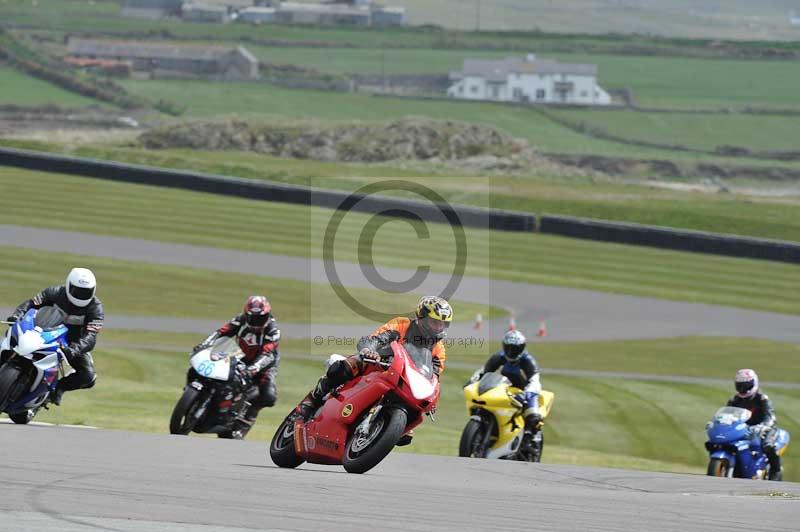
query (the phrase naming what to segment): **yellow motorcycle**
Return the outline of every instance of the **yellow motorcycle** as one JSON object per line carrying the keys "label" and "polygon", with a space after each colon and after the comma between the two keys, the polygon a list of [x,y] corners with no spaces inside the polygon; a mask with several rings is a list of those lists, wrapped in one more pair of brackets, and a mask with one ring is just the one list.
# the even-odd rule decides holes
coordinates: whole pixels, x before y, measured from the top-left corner
{"label": "yellow motorcycle", "polygon": [[[525,406],[514,397],[524,391],[512,385],[509,379],[497,373],[487,373],[478,381],[464,386],[464,394],[470,418],[462,433],[459,448],[459,456],[465,457],[506,459],[522,461],[537,462],[541,460],[544,442],[541,422],[538,430],[529,441],[524,441],[524,420],[522,414]],[[555,395],[551,392],[542,390],[539,394],[539,411],[544,421],[550,411]]]}

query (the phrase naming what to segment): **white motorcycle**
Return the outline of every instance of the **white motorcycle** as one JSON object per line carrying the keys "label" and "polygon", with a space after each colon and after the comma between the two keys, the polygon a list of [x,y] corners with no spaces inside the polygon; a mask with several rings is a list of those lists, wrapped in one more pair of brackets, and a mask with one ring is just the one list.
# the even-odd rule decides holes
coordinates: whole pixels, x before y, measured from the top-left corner
{"label": "white motorcycle", "polygon": [[243,355],[235,338],[220,338],[210,347],[189,355],[191,367],[187,374],[187,383],[180,398],[173,410],[170,422],[170,434],[186,435],[191,432],[200,433],[215,433],[222,438],[232,438],[231,432],[237,420],[246,422],[245,413],[259,391],[251,386],[250,379],[244,376],[241,371],[245,366],[241,359]]}
{"label": "white motorcycle", "polygon": [[25,424],[32,420],[40,408],[44,407],[48,404],[51,393],[55,389],[59,379],[63,378],[66,373],[64,366],[66,361],[61,349],[66,343],[68,329],[64,324],[66,314],[58,307],[44,307],[38,310],[32,308],[18,322],[1,322],[10,325],[0,345],[0,412],[6,412],[14,423]]}

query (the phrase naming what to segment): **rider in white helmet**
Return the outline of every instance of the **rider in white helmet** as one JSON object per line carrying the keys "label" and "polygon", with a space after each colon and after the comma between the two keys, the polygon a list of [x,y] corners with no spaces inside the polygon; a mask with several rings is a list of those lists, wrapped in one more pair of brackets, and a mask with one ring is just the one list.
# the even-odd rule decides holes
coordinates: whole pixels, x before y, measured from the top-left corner
{"label": "rider in white helmet", "polygon": [[64,284],[46,288],[32,298],[21,303],[7,320],[14,322],[20,319],[29,309],[39,309],[46,306],[53,306],[59,308],[66,314],[65,323],[68,329],[67,346],[63,348],[63,352],[75,372],[60,380],[51,401],[58,405],[65,391],[84,388],[90,388],[95,385],[96,376],[91,351],[95,345],[97,335],[103,327],[104,315],[102,304],[96,296],[97,283],[92,271],[85,268],[73,268],[69,273]]}
{"label": "rider in white helmet", "polygon": [[727,406],[742,408],[750,411],[752,415],[747,422],[754,434],[758,434],[762,441],[762,446],[770,464],[768,480],[778,480],[781,476],[781,458],[777,455],[775,447],[775,440],[777,436],[776,418],[772,404],[767,395],[760,391],[758,375],[751,369],[739,369],[735,377],[735,384],[736,394],[728,401]]}

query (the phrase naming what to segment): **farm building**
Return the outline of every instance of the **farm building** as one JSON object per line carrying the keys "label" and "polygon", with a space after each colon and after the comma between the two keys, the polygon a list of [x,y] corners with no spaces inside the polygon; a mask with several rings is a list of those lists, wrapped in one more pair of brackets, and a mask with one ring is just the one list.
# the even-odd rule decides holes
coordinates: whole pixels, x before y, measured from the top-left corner
{"label": "farm building", "polygon": [[102,40],[83,39],[71,37],[68,42],[68,51],[72,58],[97,59],[104,59],[130,62],[135,72],[147,72],[154,77],[180,77],[225,80],[250,80],[259,78],[259,62],[245,47],[186,46],[164,43],[147,43],[132,41]]}
{"label": "farm building", "polygon": [[450,98],[480,100],[519,102],[556,103],[591,105],[608,105],[611,101],[609,94],[597,84],[597,65],[561,63],[551,60],[537,59],[533,53],[523,58],[512,57],[496,60],[464,59],[463,70],[450,72],[451,85],[446,92]]}
{"label": "farm building", "polygon": [[179,16],[183,0],[123,0],[121,7],[121,16],[151,19],[159,19],[171,16]]}
{"label": "farm building", "polygon": [[270,7],[249,7],[240,12],[239,12],[237,20],[243,22],[256,24],[274,22],[276,10]]}
{"label": "farm building", "polygon": [[182,9],[182,17],[184,21],[193,22],[218,23],[225,23],[230,21],[228,9],[226,6],[197,3],[184,3]]}

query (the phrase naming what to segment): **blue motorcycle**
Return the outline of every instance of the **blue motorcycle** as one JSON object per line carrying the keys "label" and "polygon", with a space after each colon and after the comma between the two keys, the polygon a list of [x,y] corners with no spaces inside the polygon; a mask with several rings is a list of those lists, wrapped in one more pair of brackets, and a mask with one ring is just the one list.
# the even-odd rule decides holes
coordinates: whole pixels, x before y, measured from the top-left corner
{"label": "blue motorcycle", "polygon": [[[709,453],[709,463],[706,475],[733,478],[766,479],[769,473],[769,463],[763,451],[760,436],[751,432],[751,428],[746,422],[752,415],[749,410],[726,406],[717,411],[707,425],[708,440],[705,445]],[[782,429],[776,429],[775,440],[775,448],[778,455],[782,455],[788,446],[790,436],[788,432]]]}
{"label": "blue motorcycle", "polygon": [[0,413],[6,412],[14,423],[25,424],[31,421],[39,409],[46,405],[59,380],[64,374],[64,356],[61,349],[66,343],[68,329],[64,324],[67,315],[58,307],[44,307],[38,310],[32,308],[18,321],[14,323],[4,322],[10,325],[0,345]]}

